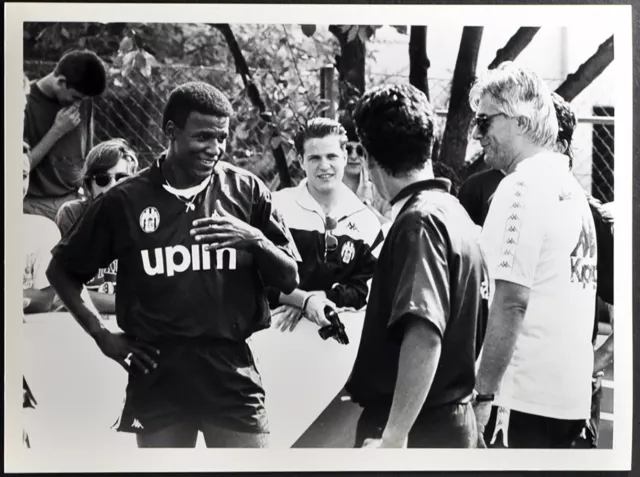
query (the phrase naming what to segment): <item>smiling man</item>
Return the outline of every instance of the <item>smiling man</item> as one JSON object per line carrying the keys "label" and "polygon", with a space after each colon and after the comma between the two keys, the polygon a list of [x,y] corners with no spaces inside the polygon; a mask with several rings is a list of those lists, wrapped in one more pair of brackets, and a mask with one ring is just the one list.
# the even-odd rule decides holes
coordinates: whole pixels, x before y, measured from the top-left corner
{"label": "smiling man", "polygon": [[78,198],[81,173],[85,157],[93,146],[92,99],[102,94],[106,87],[106,70],[101,60],[95,53],[88,51],[71,51],[63,56],[57,64],[54,71],[31,84],[24,116],[24,140],[30,147],[30,184],[23,208],[25,213],[41,215],[53,220],[62,204],[69,200]]}
{"label": "smiling man", "polygon": [[373,275],[376,261],[371,251],[382,239],[379,221],[371,210],[342,182],[347,162],[346,146],[348,137],[341,124],[331,119],[314,118],[298,133],[295,144],[306,177],[297,187],[282,190],[274,193],[274,203],[290,228],[303,262],[299,263],[300,287],[290,294],[275,293],[271,299],[272,306],[277,306],[274,315],[281,330],[293,330],[303,316],[320,326],[329,324],[324,315],[324,307],[361,309],[366,303],[368,291],[368,281]]}
{"label": "smiling man", "polygon": [[[193,81],[173,90],[164,109],[163,128],[170,146],[151,167],[119,183],[95,199],[80,220],[54,249],[48,275],[64,304],[95,341],[103,353],[123,366],[129,372],[126,400],[117,430],[137,433],[138,447],[194,447],[200,430],[208,447],[266,447],[269,431],[261,379],[246,341],[254,332],[269,326],[270,320],[265,285],[290,294],[298,284],[296,266],[297,252],[287,228],[274,210],[268,188],[252,174],[220,160],[225,150],[232,107],[227,99],[215,86]],[[116,316],[123,333],[112,333],[103,326],[82,285],[117,258],[118,262]]]}
{"label": "smiling man", "polygon": [[596,293],[597,242],[594,223],[584,191],[570,171],[568,156],[554,152],[558,138],[558,123],[551,94],[542,79],[531,71],[506,62],[480,78],[471,90],[470,103],[476,114],[474,137],[482,144],[487,164],[506,173],[495,193],[482,232],[481,241],[495,285],[484,345],[477,375],[475,411],[479,429],[483,431],[488,421],[493,399],[498,410],[495,427],[504,433],[506,446],[513,448],[569,448],[579,435],[590,412],[593,359],[592,335]]}

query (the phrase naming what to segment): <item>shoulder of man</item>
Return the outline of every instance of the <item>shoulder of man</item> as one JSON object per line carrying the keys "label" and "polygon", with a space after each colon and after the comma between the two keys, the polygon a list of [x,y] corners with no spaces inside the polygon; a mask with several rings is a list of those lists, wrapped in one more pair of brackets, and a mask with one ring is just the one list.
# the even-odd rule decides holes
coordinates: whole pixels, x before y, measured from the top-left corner
{"label": "shoulder of man", "polygon": [[227,179],[237,184],[239,188],[243,187],[247,187],[251,189],[256,188],[262,192],[271,195],[271,192],[267,185],[256,175],[250,171],[230,163],[221,161],[219,164],[218,174]]}

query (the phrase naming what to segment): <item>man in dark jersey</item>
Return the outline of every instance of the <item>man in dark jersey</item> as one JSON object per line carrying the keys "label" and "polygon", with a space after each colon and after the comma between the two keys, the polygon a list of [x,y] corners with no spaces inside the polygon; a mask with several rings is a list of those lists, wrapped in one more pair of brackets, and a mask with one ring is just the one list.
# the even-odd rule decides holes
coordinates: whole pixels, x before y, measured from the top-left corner
{"label": "man in dark jersey", "polygon": [[477,242],[477,229],[457,200],[449,192],[449,180],[434,178],[431,162],[434,134],[435,114],[425,95],[411,85],[393,85],[370,90],[362,97],[355,111],[357,132],[367,152],[370,176],[380,192],[391,201],[394,221],[382,247],[373,280],[358,353],[346,388],[353,400],[363,408],[356,430],[356,447],[434,447],[467,448],[476,446],[477,434],[471,400],[475,383],[476,340],[477,324],[482,311],[483,291],[488,292],[481,251]]}
{"label": "man in dark jersey", "polygon": [[[252,174],[220,160],[225,148],[232,108],[227,98],[215,87],[197,81],[175,88],[164,109],[163,128],[170,146],[153,165],[101,194],[54,250],[48,276],[65,305],[106,355],[120,364],[129,372],[126,400],[117,430],[137,433],[138,447],[194,447],[200,430],[208,447],[266,447],[269,431],[261,379],[246,341],[253,333],[271,325],[265,287],[270,286],[289,294],[298,284],[296,261],[298,254],[288,230],[273,207],[269,189]],[[122,334],[106,330],[81,285],[117,258],[118,262],[116,316]]]}
{"label": "man in dark jersey", "polygon": [[53,72],[32,83],[27,99],[24,121],[24,140],[30,146],[31,180],[23,208],[25,213],[44,216],[53,221],[62,204],[71,199],[77,199],[81,182],[81,173],[85,157],[93,145],[92,98],[101,95],[106,87],[106,70],[101,60],[95,53],[88,51],[71,51],[63,56],[57,64]]}

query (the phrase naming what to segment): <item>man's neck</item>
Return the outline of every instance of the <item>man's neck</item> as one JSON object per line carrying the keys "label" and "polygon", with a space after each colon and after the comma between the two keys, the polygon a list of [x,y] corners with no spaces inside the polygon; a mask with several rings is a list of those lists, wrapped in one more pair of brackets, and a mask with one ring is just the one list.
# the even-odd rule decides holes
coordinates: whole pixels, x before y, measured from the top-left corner
{"label": "man's neck", "polygon": [[508,175],[514,172],[518,165],[525,160],[537,154],[544,152],[549,152],[549,150],[543,147],[534,144],[530,144],[522,148],[519,152],[509,164],[504,172]]}
{"label": "man's neck", "polygon": [[182,167],[175,159],[175,154],[169,148],[165,159],[162,163],[162,172],[164,177],[170,186],[176,189],[186,189],[198,185],[202,182],[202,178],[195,177]]}
{"label": "man's neck", "polygon": [[389,197],[389,201],[396,197],[399,192],[408,186],[417,182],[432,179],[435,177],[431,166],[428,166],[422,169],[412,171],[400,177],[395,177],[389,176],[386,184]]}
{"label": "man's neck", "polygon": [[314,189],[307,183],[306,187],[310,194],[316,201],[321,207],[323,211],[326,215],[330,215],[330,214],[336,207],[338,205],[339,199],[338,189],[339,185],[333,190],[329,192],[325,193],[320,192]]}
{"label": "man's neck", "polygon": [[352,192],[356,193],[358,187],[360,182],[360,175],[358,174],[353,175],[344,173],[346,174],[343,177],[343,182]]}

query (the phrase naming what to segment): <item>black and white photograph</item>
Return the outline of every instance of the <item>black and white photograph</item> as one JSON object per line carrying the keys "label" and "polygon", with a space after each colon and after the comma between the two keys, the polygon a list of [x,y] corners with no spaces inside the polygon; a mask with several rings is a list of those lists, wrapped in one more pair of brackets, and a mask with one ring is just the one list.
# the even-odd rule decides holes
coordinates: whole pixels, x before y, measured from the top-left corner
{"label": "black and white photograph", "polygon": [[632,224],[632,53],[630,5],[401,5],[41,4],[15,3],[5,6],[5,251],[7,304],[5,308],[5,468],[11,472],[192,471],[629,470],[631,465],[632,407],[632,269],[630,256]]}

